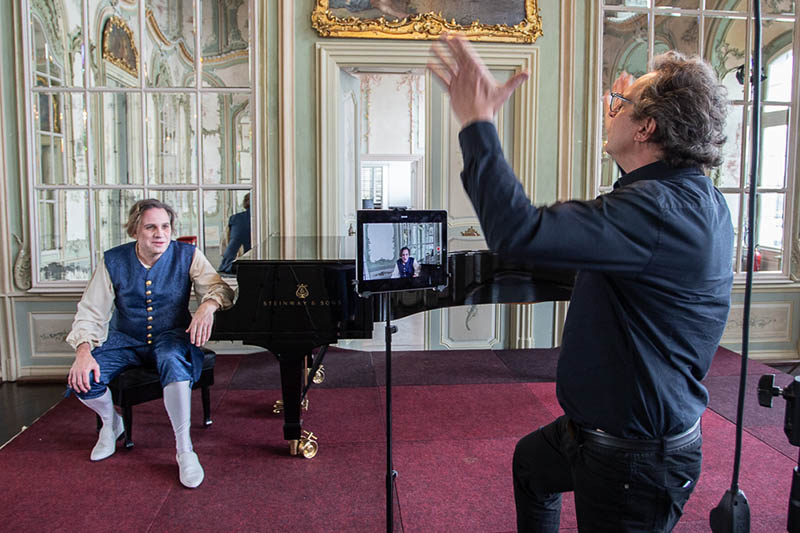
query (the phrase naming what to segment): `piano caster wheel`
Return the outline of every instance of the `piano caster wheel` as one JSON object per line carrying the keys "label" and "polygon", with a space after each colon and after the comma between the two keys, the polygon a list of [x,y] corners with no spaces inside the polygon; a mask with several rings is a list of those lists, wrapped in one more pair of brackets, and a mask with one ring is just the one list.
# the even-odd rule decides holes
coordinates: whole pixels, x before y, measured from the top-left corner
{"label": "piano caster wheel", "polygon": [[[283,405],[284,405],[282,400],[277,400],[273,405],[273,414],[281,414],[283,411]],[[301,407],[304,411],[308,411],[309,401],[307,396],[301,403]]]}
{"label": "piano caster wheel", "polygon": [[299,447],[302,452],[303,456],[307,459],[311,459],[316,456],[319,446],[318,447],[317,437],[313,433],[303,430],[304,436],[300,440]]}
{"label": "piano caster wheel", "polygon": [[313,376],[312,380],[314,384],[320,384],[324,382],[325,378],[325,372],[324,367],[325,366],[321,365],[320,366]]}
{"label": "piano caster wheel", "polygon": [[290,455],[295,456],[301,453],[305,459],[311,459],[315,457],[318,451],[319,447],[316,436],[309,431],[303,430],[303,436],[299,440],[297,439],[289,441],[290,451]]}

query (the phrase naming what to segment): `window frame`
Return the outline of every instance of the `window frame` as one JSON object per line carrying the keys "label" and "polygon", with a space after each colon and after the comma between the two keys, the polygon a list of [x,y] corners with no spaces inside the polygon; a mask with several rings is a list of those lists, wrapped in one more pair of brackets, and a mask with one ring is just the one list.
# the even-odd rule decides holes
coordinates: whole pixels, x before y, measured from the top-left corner
{"label": "window frame", "polygon": [[[793,15],[762,13],[762,25],[768,21],[793,22],[793,30],[791,48],[793,56],[790,102],[767,101],[762,95],[762,111],[770,106],[786,106],[789,113],[785,169],[786,180],[783,189],[777,189],[759,186],[758,193],[780,192],[784,196],[782,265],[780,270],[754,272],[754,282],[761,284],[779,284],[795,282],[796,278],[792,271],[792,255],[796,254],[799,241],[796,232],[795,198],[800,169],[796,165],[800,140],[800,114],[798,106],[800,102],[800,15],[797,4]],[[746,79],[750,78],[754,42],[753,37],[754,19],[752,6],[748,3],[746,11],[725,11],[706,8],[706,0],[698,0],[699,8],[681,8],[669,6],[655,6],[653,0],[645,0],[646,6],[606,5],[605,1],[599,2],[596,11],[597,34],[596,59],[597,71],[594,94],[602,95],[610,87],[604,87],[604,55],[605,19],[608,12],[640,13],[647,14],[647,59],[649,65],[653,58],[656,45],[656,16],[666,16],[680,14],[696,17],[698,21],[698,54],[703,54],[707,18],[730,17],[746,21],[745,51]],[[741,267],[746,251],[744,233],[747,229],[744,225],[747,208],[746,196],[749,191],[751,136],[750,130],[752,102],[752,91],[743,90],[742,97],[730,99],[744,108],[742,145],[739,151],[741,163],[738,187],[718,187],[721,192],[739,194],[739,216],[732,220],[736,233],[734,265],[734,283],[739,286],[745,282],[746,273]],[[595,134],[600,150],[594,154],[594,169],[591,189],[595,196],[609,192],[613,183],[603,184],[604,139],[603,122],[604,108],[601,97],[598,101]],[[761,63],[766,70],[770,58],[764,57]],[[784,47],[774,54],[775,59],[788,48]]]}
{"label": "window frame", "polygon": [[[257,205],[261,180],[260,143],[262,118],[260,118],[261,92],[257,67],[260,61],[261,11],[268,8],[255,0],[246,0],[249,11],[248,24],[248,61],[249,85],[241,87],[211,86],[203,76],[201,49],[202,28],[198,25],[204,0],[193,0],[194,40],[194,87],[165,87],[149,86],[144,66],[150,58],[140,57],[137,82],[134,87],[122,87],[93,81],[92,62],[98,52],[85,56],[81,85],[51,85],[37,86],[33,84],[34,67],[32,63],[34,55],[33,26],[35,17],[40,25],[44,24],[31,9],[33,0],[22,0],[22,36],[24,123],[24,135],[26,148],[27,220],[30,229],[31,287],[28,292],[68,293],[83,289],[89,280],[42,280],[40,257],[42,252],[39,196],[42,191],[52,191],[56,195],[54,219],[57,225],[64,216],[66,208],[57,198],[64,191],[79,191],[86,196],[88,211],[88,257],[90,272],[94,271],[102,257],[96,226],[98,206],[96,196],[98,191],[137,191],[145,198],[159,195],[166,191],[193,191],[197,218],[189,222],[197,227],[198,248],[205,251],[206,231],[205,197],[207,192],[229,193],[236,197],[237,191],[251,192],[252,205]],[[39,169],[36,119],[34,102],[41,94],[59,96],[64,100],[79,95],[83,100],[84,127],[86,138],[86,184],[70,183],[66,174],[61,184],[46,184],[44,179],[36,179]],[[203,180],[203,117],[200,111],[204,95],[247,95],[249,109],[251,182],[210,183]],[[196,182],[188,184],[159,184],[149,175],[146,116],[152,95],[170,96],[177,94],[194,97],[194,116],[190,121],[195,134],[192,140],[194,153],[188,155],[196,167]],[[132,95],[139,95],[139,138],[141,156],[135,162],[141,175],[141,183],[125,184],[108,184],[104,178],[103,161],[95,161],[96,135],[103,129],[92,123],[103,117],[104,109],[91,110],[96,98],[103,108],[103,95]],[[81,43],[84,50],[89,50],[95,23],[89,16],[89,0],[79,0],[81,7]],[[147,0],[138,0],[136,43],[141,53],[146,39]],[[235,145],[228,156],[238,158],[238,131],[231,130]],[[259,237],[258,225],[254,219],[251,230],[255,243]],[[238,160],[223,161],[227,167],[234,168]],[[61,75],[62,81],[67,75],[64,65]],[[233,213],[239,208],[234,199]],[[56,134],[51,131],[47,133],[51,138]]]}

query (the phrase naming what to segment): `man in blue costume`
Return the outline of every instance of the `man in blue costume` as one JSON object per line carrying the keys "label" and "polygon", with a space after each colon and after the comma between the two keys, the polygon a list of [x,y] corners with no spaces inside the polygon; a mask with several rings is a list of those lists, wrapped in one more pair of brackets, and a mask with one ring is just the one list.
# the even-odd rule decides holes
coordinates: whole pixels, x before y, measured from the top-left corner
{"label": "man in blue costume", "polygon": [[402,247],[400,251],[400,257],[396,262],[395,266],[391,275],[391,278],[405,278],[418,277],[421,269],[420,265],[415,261],[414,257],[410,257],[410,251],[408,247]]}
{"label": "man in blue costume", "polygon": [[243,203],[244,211],[233,215],[229,218],[228,227],[228,244],[224,253],[223,258],[218,270],[225,273],[232,273],[232,263],[236,258],[240,247],[245,252],[249,251],[251,247],[251,229],[250,206],[250,192],[244,196]]}
{"label": "man in blue costume", "polygon": [[557,371],[556,394],[565,414],[521,439],[515,448],[512,469],[519,531],[558,531],[562,492],[574,491],[578,528],[582,531],[670,531],[676,524],[701,472],[701,418],[709,397],[701,381],[708,370],[727,321],[732,283],[733,229],[726,201],[704,172],[721,164],[727,106],[726,91],[707,62],[670,51],[655,58],[653,70],[636,80],[626,74],[615,81],[606,100],[607,151],[623,172],[612,191],[591,201],[570,201],[543,207],[533,206],[503,155],[492,117],[528,75],[520,72],[503,85],[498,83],[463,38],[451,37],[436,45],[431,69],[449,93],[451,105],[462,126],[459,137],[464,163],[462,181],[492,250],[539,265],[578,270],[566,320]]}
{"label": "man in blue costume", "polygon": [[[200,377],[204,355],[200,347],[210,338],[215,310],[231,306],[233,293],[196,246],[171,240],[176,214],[170,206],[154,199],[145,199],[134,204],[129,212],[126,231],[135,241],[108,250],[93,275],[80,302],[67,342],[76,350],[76,358],[69,372],[68,385],[82,402],[98,414],[103,424],[90,457],[92,461],[104,460],[115,452],[116,442],[124,431],[122,418],[115,410],[107,384],[127,366],[153,362],[159,370],[165,406],[175,434],[180,482],[189,489],[199,486],[204,477],[204,472],[193,449],[190,434],[191,385]],[[192,285],[200,303],[193,317],[188,308]]]}

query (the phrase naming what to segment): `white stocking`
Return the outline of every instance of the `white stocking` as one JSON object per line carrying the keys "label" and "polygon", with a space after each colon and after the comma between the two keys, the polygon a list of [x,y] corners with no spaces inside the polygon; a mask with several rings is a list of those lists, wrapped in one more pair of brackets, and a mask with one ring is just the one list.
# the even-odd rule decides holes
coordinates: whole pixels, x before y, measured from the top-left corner
{"label": "white stocking", "polygon": [[176,447],[178,454],[189,452],[193,450],[190,434],[191,416],[191,389],[188,381],[170,383],[164,387],[163,392],[164,404],[172,425],[175,435],[176,443]]}
{"label": "white stocking", "polygon": [[110,390],[106,388],[105,392],[99,397],[91,399],[80,399],[81,402],[98,414],[102,421],[104,426],[110,427],[113,423],[116,412],[114,408],[112,397]]}

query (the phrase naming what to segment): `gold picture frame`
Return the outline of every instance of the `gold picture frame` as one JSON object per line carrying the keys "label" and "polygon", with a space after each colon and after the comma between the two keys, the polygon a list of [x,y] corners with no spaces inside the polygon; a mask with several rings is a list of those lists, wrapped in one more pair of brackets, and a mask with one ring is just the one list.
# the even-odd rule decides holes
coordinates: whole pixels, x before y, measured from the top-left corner
{"label": "gold picture frame", "polygon": [[108,61],[124,70],[133,76],[138,76],[139,54],[133,33],[124,20],[116,16],[112,16],[105,23],[103,32],[102,51],[103,59]]}
{"label": "gold picture frame", "polygon": [[[512,11],[504,14],[516,19],[522,15],[522,20],[508,20],[503,19],[504,13],[494,4],[491,23],[482,23],[480,19],[464,20],[464,11],[458,10],[468,4],[463,0],[405,0],[406,6],[416,5],[439,6],[440,10],[421,13],[411,11],[405,12],[398,9],[394,0],[318,0],[311,16],[312,26],[321,37],[368,38],[418,40],[432,40],[447,32],[458,33],[472,41],[526,43],[532,43],[542,35],[542,26],[536,0],[514,0],[520,4]],[[473,2],[475,12],[482,10],[480,3]],[[361,15],[374,16],[378,18],[361,18]]]}

